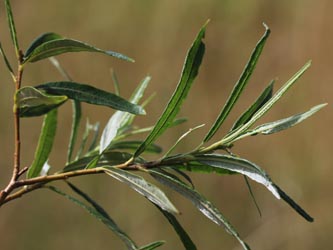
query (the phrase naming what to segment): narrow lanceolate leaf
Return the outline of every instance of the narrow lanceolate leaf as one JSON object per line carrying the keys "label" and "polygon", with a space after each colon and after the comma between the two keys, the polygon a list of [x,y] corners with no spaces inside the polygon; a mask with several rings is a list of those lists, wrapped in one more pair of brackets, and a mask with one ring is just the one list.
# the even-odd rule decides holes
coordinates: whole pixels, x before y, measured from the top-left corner
{"label": "narrow lanceolate leaf", "polygon": [[86,200],[102,217],[102,222],[107,225],[109,229],[110,229],[124,242],[128,249],[137,249],[137,247],[135,243],[132,239],[130,239],[128,235],[120,229],[118,225],[114,222],[106,211],[95,201],[89,196],[77,187],[68,181],[67,183],[73,191]]}
{"label": "narrow lanceolate leaf", "polygon": [[[134,91],[132,95],[129,100],[130,102],[134,104],[138,104],[142,98],[149,83],[152,77],[148,76],[146,77],[145,77]],[[121,122],[121,128],[131,125],[133,121],[135,116],[131,114],[127,113],[123,118]]]}
{"label": "narrow lanceolate leaf", "polygon": [[266,30],[262,38],[260,39],[251,55],[249,60],[245,68],[238,81],[235,85],[230,95],[221,112],[213,125],[209,131],[204,139],[204,143],[208,141],[212,138],[223,123],[227,117],[237,101],[241,94],[244,90],[254,70],[265,44],[270,32],[269,28],[264,24]]}
{"label": "narrow lanceolate leaf", "polygon": [[273,94],[273,89],[274,81],[273,79],[270,83],[264,90],[254,103],[237,119],[232,128],[231,131],[236,129],[240,126],[244,124],[249,121],[254,114],[271,98]]}
{"label": "narrow lanceolate leaf", "polygon": [[200,155],[195,156],[196,161],[203,164],[236,172],[242,174],[259,183],[265,186],[276,198],[280,199],[280,196],[278,192],[273,183],[269,177],[260,167],[249,161],[236,157],[228,155],[212,154],[206,154]]}
{"label": "narrow lanceolate leaf", "polygon": [[[118,134],[119,130],[125,126],[129,126],[131,122],[133,119],[134,115],[121,111],[117,111],[112,115],[102,133],[101,139],[100,142],[100,148],[99,150],[100,154],[106,149],[110,146],[111,143]],[[142,97],[147,86],[151,78],[147,77],[148,78],[145,78],[134,92],[130,99],[129,98],[130,103],[134,104],[138,104],[138,103]]]}
{"label": "narrow lanceolate leaf", "polygon": [[[116,150],[121,151],[125,150],[134,151],[141,145],[142,141],[118,141],[120,142],[115,142],[111,144],[108,148],[110,150]],[[155,144],[151,144],[146,150],[145,152],[147,153],[151,153],[158,154],[162,152],[162,148],[159,146]]]}
{"label": "narrow lanceolate leaf", "polygon": [[57,111],[56,109],[51,111],[45,116],[37,147],[35,153],[34,159],[32,164],[29,168],[27,175],[28,178],[31,178],[39,176],[44,165],[49,157],[53,144],[53,143],[55,136],[57,124]]}
{"label": "narrow lanceolate leaf", "polygon": [[13,78],[15,78],[15,75],[13,70],[7,57],[4,51],[1,42],[0,44],[0,52],[4,60],[6,66],[10,73]]}
{"label": "narrow lanceolate leaf", "polygon": [[165,217],[169,222],[172,226],[178,235],[184,246],[186,250],[195,250],[197,249],[195,245],[190,237],[179,222],[175,216],[163,210],[158,207],[158,208]]}
{"label": "narrow lanceolate leaf", "polygon": [[42,84],[36,87],[36,88],[44,91],[50,94],[59,95],[66,95],[70,99],[82,102],[86,102],[92,104],[106,106],[114,109],[123,111],[128,112],[134,114],[145,114],[144,110],[140,105],[133,104],[122,98],[116,95],[94,87],[89,85],[78,83],[64,81],[66,82],[51,82]]}
{"label": "narrow lanceolate leaf", "polygon": [[128,61],[133,62],[134,60],[124,55],[117,52],[112,51],[108,51],[97,48],[89,44],[76,40],[65,38],[57,34],[53,33],[46,33],[41,35],[41,36],[34,40],[25,53],[23,63],[31,62],[35,62],[46,58],[70,52],[92,52],[101,53],[124,60]]}
{"label": "narrow lanceolate leaf", "polygon": [[[87,168],[90,163],[96,159],[98,160],[96,166],[99,167],[107,165],[109,166],[113,166],[117,165],[122,164],[132,158],[133,155],[125,152],[120,152],[114,151],[116,152],[110,151],[112,152],[104,152],[101,156],[94,152],[94,153],[88,156],[83,157],[72,162],[66,165],[62,172],[66,172],[78,170]],[[139,163],[143,163],[145,161],[141,158],[136,158],[135,162]]]}
{"label": "narrow lanceolate leaf", "polygon": [[194,80],[198,73],[200,65],[201,64],[205,49],[205,45],[202,41],[204,37],[205,33],[206,26],[205,24],[198,34],[187,54],[183,68],[180,80],[175,91],[172,96],[163,113],[155,125],[153,129],[146,139],[138,149],[135,154],[135,156],[138,156],[145,151],[146,147],[149,145],[168,128],[173,121],[179,111],[182,103],[185,99],[189,91]]}
{"label": "narrow lanceolate leaf", "polygon": [[55,33],[51,32],[46,32],[48,33],[44,33],[39,36],[34,40],[32,42],[29,46],[24,55],[25,58],[32,53],[35,49],[41,45],[51,41],[56,40],[62,39],[62,36],[59,35]]}
{"label": "narrow lanceolate leaf", "polygon": [[14,20],[11,6],[10,1],[11,0],[5,0],[5,4],[7,17],[8,22],[11,36],[15,49],[17,58],[21,57],[20,56],[20,51],[17,36]]}
{"label": "narrow lanceolate leaf", "polygon": [[73,202],[77,205],[84,209],[90,214],[100,221],[104,224],[120,238],[125,244],[129,250],[138,250],[137,246],[136,245],[132,239],[130,239],[128,235],[122,231],[119,227],[110,217],[103,208],[102,208],[94,201],[88,196],[80,190],[74,186],[72,185],[71,184],[71,188],[82,197],[92,205],[92,207],[85,204],[79,200],[67,194],[52,186],[48,186],[49,189]]}
{"label": "narrow lanceolate leaf", "polygon": [[327,105],[328,104],[321,104],[311,108],[311,109],[306,112],[294,115],[290,117],[286,118],[276,121],[264,124],[257,127],[250,132],[250,134],[258,134],[258,133],[266,135],[282,131],[283,130],[287,129],[299,123],[308,118],[314,114]]}
{"label": "narrow lanceolate leaf", "polygon": [[26,117],[39,116],[45,114],[61,105],[68,99],[67,96],[61,95],[51,95],[44,92],[35,88],[28,86],[20,88],[16,93],[15,98],[15,103],[19,111],[20,117]]}
{"label": "narrow lanceolate leaf", "polygon": [[118,111],[117,112],[113,114],[113,115],[109,120],[104,129],[102,133],[100,142],[99,151],[100,154],[104,152],[111,143],[113,140],[117,135],[118,129],[120,128],[121,122],[126,112]]}
{"label": "narrow lanceolate leaf", "polygon": [[213,173],[220,175],[230,175],[235,174],[237,173],[226,169],[220,168],[197,162],[192,162],[194,161],[184,164],[175,166],[180,170],[187,171],[197,173],[204,173],[208,174]]}
{"label": "narrow lanceolate leaf", "polygon": [[151,243],[147,245],[140,247],[139,250],[152,250],[156,249],[161,246],[164,245],[165,242],[163,241],[157,241],[152,243]]}
{"label": "narrow lanceolate leaf", "polygon": [[312,222],[315,220],[303,209],[292,199],[282,190],[277,186],[276,187],[282,199],[287,203],[299,214],[305,219],[310,222]]}
{"label": "narrow lanceolate leaf", "polygon": [[143,195],[149,200],[164,210],[175,214],[179,213],[178,211],[164,193],[164,192],[154,185],[148,182],[142,177],[120,169],[111,167],[107,167],[109,168],[105,168],[105,173],[126,184],[142,195]]}
{"label": "narrow lanceolate leaf", "polygon": [[215,223],[220,226],[222,226],[239,241],[243,248],[243,249],[248,250],[250,249],[248,245],[241,239],[239,235],[233,227],[215,206],[195,190],[184,184],[157,171],[150,170],[151,175],[158,181],[179,193],[192,202],[196,208],[208,218]]}
{"label": "narrow lanceolate leaf", "polygon": [[309,61],[293,76],[274,94],[272,98],[268,101],[252,116],[250,120],[243,125],[226,135],[220,142],[220,144],[224,145],[232,143],[236,138],[241,136],[243,134],[257,121],[265,114],[266,114],[275,103],[288,91],[303,74],[311,65],[311,61]]}
{"label": "narrow lanceolate leaf", "polygon": [[73,100],[72,105],[73,109],[73,113],[72,124],[71,132],[68,149],[67,158],[67,163],[71,161],[74,148],[78,133],[78,131],[81,119],[82,112],[81,109],[81,104],[79,101]]}

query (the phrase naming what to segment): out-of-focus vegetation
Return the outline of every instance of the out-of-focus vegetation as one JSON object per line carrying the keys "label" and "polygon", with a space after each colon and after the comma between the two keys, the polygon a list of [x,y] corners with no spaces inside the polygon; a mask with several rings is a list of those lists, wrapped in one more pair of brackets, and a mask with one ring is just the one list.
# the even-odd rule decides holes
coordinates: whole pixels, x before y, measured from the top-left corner
{"label": "out-of-focus vegetation", "polygon": [[[277,77],[277,88],[308,59],[313,59],[312,67],[292,90],[268,116],[267,120],[277,119],[306,109],[316,104],[333,100],[330,72],[332,53],[331,42],[333,34],[331,11],[333,3],[329,1],[224,1],[212,0],[158,1],[146,0],[140,1],[118,0],[73,1],[69,0],[47,1],[12,1],[21,46],[26,47],[35,36],[47,31],[53,31],[64,35],[93,43],[99,47],[122,52],[136,59],[135,65],[103,57],[81,54],[60,56],[59,60],[77,82],[92,82],[101,88],[112,89],[110,68],[115,69],[121,84],[122,96],[128,96],[140,80],[147,74],[153,76],[149,91],[157,91],[157,97],[146,109],[151,120],[139,118],[145,126],[155,121],[177,82],[186,51],[197,31],[207,19],[211,19],[205,42],[207,46],[206,55],[198,78],[182,111],[190,119],[189,123],[174,129],[161,139],[163,145],[169,146],[188,128],[203,123],[212,124],[220,108],[238,77],[257,39],[262,32],[262,21],[270,26],[272,33],[247,90],[247,96],[236,108],[240,111],[249,105],[272,77]],[[250,138],[240,142],[234,151],[264,167],[288,193],[315,217],[313,225],[305,222],[283,203],[276,202],[272,196],[259,186],[253,185],[263,216],[259,217],[241,177],[206,176],[195,181],[202,192],[216,204],[239,230],[249,244],[256,249],[329,249],[332,245],[329,237],[333,232],[333,219],[330,213],[333,203],[330,193],[333,161],[331,154],[332,136],[329,132],[333,122],[333,116],[329,106],[313,118],[293,129],[281,133],[277,136]],[[117,249],[117,239],[104,227],[71,204],[42,190],[16,201],[2,209],[0,217],[1,249],[67,249]],[[180,249],[181,245],[175,238],[171,228],[152,206],[127,187],[107,178],[97,176],[91,179],[83,178],[77,181],[104,206],[126,231],[140,242],[146,242],[157,239],[165,239],[169,242],[164,249]],[[219,249],[216,239],[224,244],[225,249],[238,249],[237,243],[220,228],[212,226],[209,221],[202,217],[185,201],[174,196],[175,202],[183,213],[179,218],[195,240],[199,249]],[[23,120],[23,167],[31,162],[40,130],[41,119]],[[11,174],[12,152],[13,129],[0,123],[1,183]],[[67,144],[70,130],[71,113],[69,106],[60,110],[62,119],[59,123],[63,136],[56,141],[55,154],[51,160],[52,165],[64,164],[66,148],[60,145]],[[25,75],[24,81],[31,84],[51,79],[58,80],[62,79],[50,64],[40,65],[31,65],[29,73]],[[12,90],[7,87],[1,89],[0,110],[3,119],[11,119]],[[84,106],[84,113],[92,121],[106,122],[112,111],[105,109],[97,113],[93,107]],[[5,17],[0,15],[0,24],[4,49],[11,49]],[[204,132],[197,131],[195,136],[183,143],[182,150],[190,149],[196,138],[201,139]],[[11,82],[3,65],[0,69],[1,84],[8,86]],[[42,228],[44,234],[37,242],[33,232]],[[112,196],[112,203],[105,196],[106,189]]]}

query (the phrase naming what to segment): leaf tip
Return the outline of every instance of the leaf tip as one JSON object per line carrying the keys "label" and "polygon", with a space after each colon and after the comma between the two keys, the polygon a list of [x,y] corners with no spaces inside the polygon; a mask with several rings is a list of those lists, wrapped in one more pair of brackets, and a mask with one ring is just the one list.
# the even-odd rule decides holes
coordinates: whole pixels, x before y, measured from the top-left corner
{"label": "leaf tip", "polygon": [[267,32],[270,32],[270,29],[268,25],[264,22],[262,23],[264,27]]}

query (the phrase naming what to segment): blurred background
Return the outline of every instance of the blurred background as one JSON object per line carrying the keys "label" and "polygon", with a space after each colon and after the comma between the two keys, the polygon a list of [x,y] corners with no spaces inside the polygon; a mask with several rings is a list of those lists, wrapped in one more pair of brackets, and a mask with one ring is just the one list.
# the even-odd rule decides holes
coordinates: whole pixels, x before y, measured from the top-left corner
{"label": "blurred background", "polygon": [[[192,149],[198,144],[214,121],[245,65],[253,48],[264,32],[263,21],[269,26],[272,32],[250,82],[239,102],[215,139],[227,131],[242,111],[249,106],[271,79],[276,79],[276,90],[311,58],[312,66],[297,83],[264,118],[262,122],[275,120],[304,111],[317,104],[328,102],[328,106],[313,117],[294,128],[274,135],[246,138],[235,145],[233,152],[256,163],[267,171],[275,182],[316,219],[314,223],[308,223],[297,214],[285,203],[276,199],[263,187],[253,183],[253,189],[262,212],[262,218],[258,213],[241,176],[191,175],[198,189],[215,204],[238,230],[240,234],[252,248],[265,250],[332,249],[333,218],[331,214],[333,203],[332,193],[333,159],[331,152],[333,137],[330,131],[333,125],[332,102],[332,44],[333,32],[332,1],[288,0],[275,1],[259,0],[248,1],[214,0],[158,0],[112,0],[77,1],[69,0],[45,1],[17,1],[12,1],[20,46],[25,49],[33,39],[42,33],[51,31],[95,45],[100,48],[114,50],[135,58],[135,63],[124,62],[98,54],[80,53],[58,56],[59,60],[75,81],[88,83],[113,92],[110,68],[115,70],[120,81],[121,95],[128,98],[138,83],[147,75],[153,76],[146,96],[156,92],[157,96],[146,109],[149,115],[136,119],[138,125],[147,126],[155,123],[177,84],[187,50],[201,27],[210,18],[205,40],[206,52],[199,74],[179,116],[186,116],[190,120],[181,126],[171,129],[157,142],[166,149],[176,141],[179,136],[192,127],[205,123],[206,127],[195,132],[182,143],[178,150],[183,153]],[[0,248],[4,250],[69,249],[124,249],[122,243],[101,223],[67,200],[46,190],[39,190],[1,207],[0,220]],[[121,227],[141,245],[156,240],[164,239],[168,242],[160,249],[184,249],[178,238],[163,216],[146,200],[125,185],[105,176],[94,176],[78,178],[72,181],[98,201]],[[238,242],[221,228],[212,223],[198,212],[191,203],[172,192],[167,192],[182,213],[178,218],[197,245],[198,249],[240,249]],[[12,103],[13,85],[2,61],[0,62],[0,109],[1,119],[0,128],[1,188],[6,185],[11,175],[13,148]],[[65,161],[71,123],[71,106],[69,102],[60,108],[58,134],[50,163],[55,171],[61,169]],[[41,127],[41,117],[22,120],[22,167],[31,163]],[[47,60],[27,66],[24,77],[24,86],[63,79]],[[84,118],[93,123],[100,121],[103,128],[112,113],[111,109],[84,105]],[[6,23],[3,2],[0,17],[1,41],[10,61],[14,64],[13,52]],[[68,190],[60,181],[57,187]]]}

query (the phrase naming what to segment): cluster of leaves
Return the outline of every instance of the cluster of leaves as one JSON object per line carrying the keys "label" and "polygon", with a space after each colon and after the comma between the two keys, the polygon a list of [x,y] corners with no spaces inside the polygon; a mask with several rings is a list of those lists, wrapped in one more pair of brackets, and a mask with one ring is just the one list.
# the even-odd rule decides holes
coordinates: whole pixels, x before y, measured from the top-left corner
{"label": "cluster of leaves", "polygon": [[[164,244],[162,240],[140,247],[123,231],[101,206],[80,189],[67,180],[71,177],[99,173],[108,175],[124,183],[142,195],[155,205],[172,225],[186,249],[193,250],[197,247],[175,217],[179,212],[176,207],[159,187],[151,183],[138,173],[149,174],[159,183],[174,190],[193,203],[195,207],[213,222],[223,227],[238,240],[244,249],[250,249],[221,212],[196,189],[186,172],[214,173],[219,175],[240,174],[244,176],[247,184],[249,179],[263,185],[277,198],[285,201],[309,222],[314,220],[308,214],[274,183],[267,173],[256,164],[232,154],[229,150],[237,140],[250,136],[261,134],[272,134],[296,125],[322,108],[325,104],[318,105],[305,112],[276,121],[256,126],[256,122],[269,111],[272,106],[291,88],[296,81],[310,66],[309,61],[274,94],[272,81],[252,104],[235,122],[227,134],[213,143],[210,142],[222,125],[243,92],[254,70],[270,32],[269,28],[265,25],[265,32],[256,45],[240,77],[216,120],[208,131],[201,144],[196,146],[192,151],[182,154],[173,154],[173,151],[180,141],[194,130],[203,127],[201,125],[191,129],[180,137],[164,155],[156,160],[148,161],[141,155],[145,153],[161,153],[161,148],[153,142],[168,129],[184,121],[176,117],[198,73],[205,51],[204,37],[207,23],[202,27],[188,51],[178,85],[156,124],[146,128],[138,128],[133,125],[135,115],[145,115],[144,108],[151,98],[139,104],[150,81],[149,76],[142,80],[128,101],[120,97],[118,92],[114,94],[87,84],[77,83],[72,80],[54,57],[63,53],[84,51],[102,53],[122,60],[134,61],[130,58],[117,52],[103,50],[79,41],[66,38],[54,33],[45,33],[33,41],[25,53],[20,50],[9,0],[5,1],[10,30],[18,61],[18,75],[15,74],[1,46],[0,51],[17,87],[15,95],[14,112],[20,118],[26,117],[45,116],[33,163],[27,168],[17,173],[2,194],[1,205],[26,193],[41,188],[46,188],[67,198],[86,210],[106,225],[123,241],[127,248],[132,250],[155,249]],[[70,99],[73,104],[73,124],[68,149],[67,162],[62,170],[52,173],[48,161],[56,133],[58,108]],[[75,157],[73,156],[81,120],[81,102],[109,107],[116,110],[106,125],[99,139],[99,126],[88,124],[78,151]],[[21,87],[22,73],[27,65],[47,58],[51,59],[54,66],[66,77],[66,81],[45,83]],[[56,180],[65,180],[73,192],[82,199],[76,198],[49,184]],[[129,136],[140,133],[149,133],[143,141],[126,140]],[[87,137],[92,134],[93,138],[91,145],[86,147]],[[26,170],[26,178],[19,179]],[[116,89],[118,89],[118,83],[114,75]],[[20,189],[11,195],[9,193],[18,188]]]}

